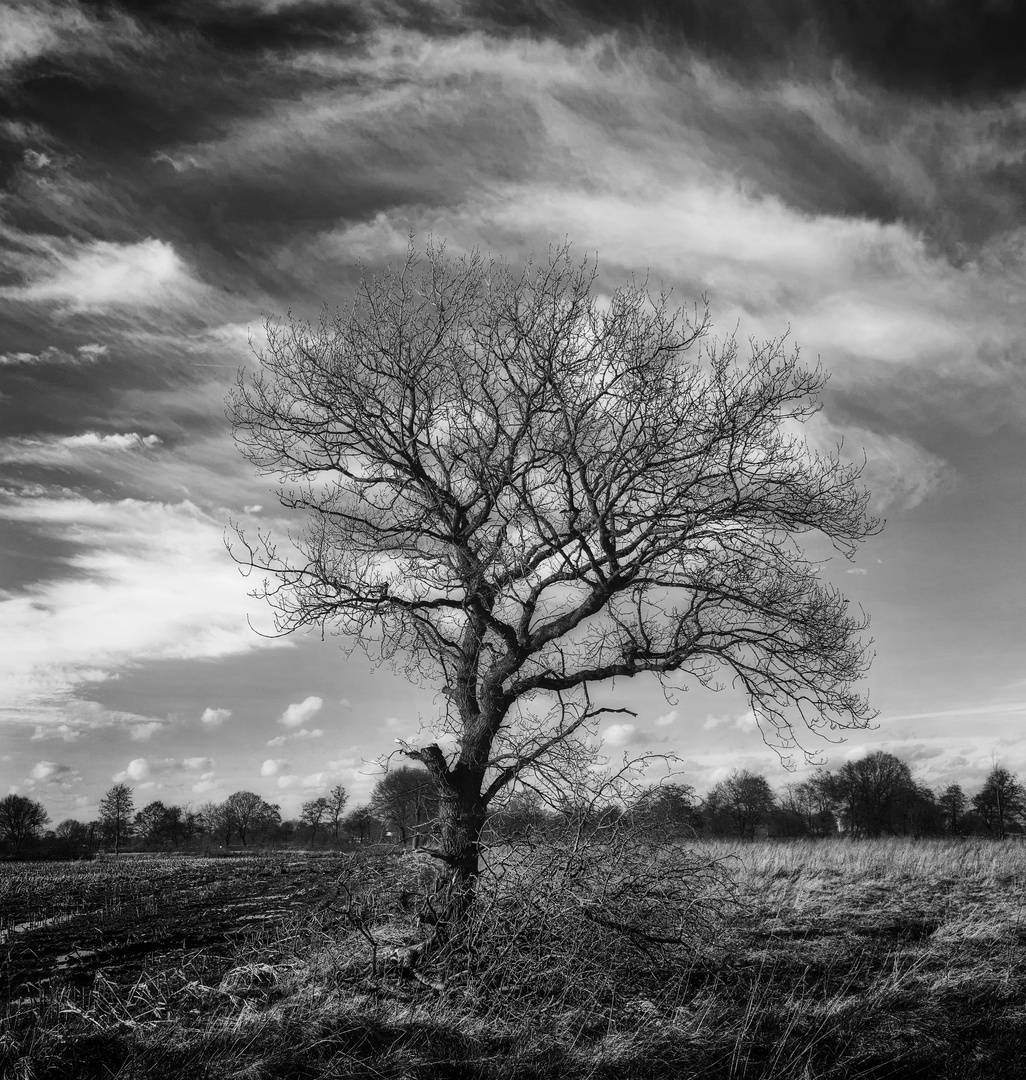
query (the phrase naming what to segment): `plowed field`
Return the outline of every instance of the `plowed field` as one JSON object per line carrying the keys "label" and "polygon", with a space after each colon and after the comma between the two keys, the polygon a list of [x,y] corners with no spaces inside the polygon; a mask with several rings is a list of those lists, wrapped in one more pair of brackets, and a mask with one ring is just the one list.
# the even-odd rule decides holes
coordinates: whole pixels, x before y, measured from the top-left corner
{"label": "plowed field", "polygon": [[133,980],[143,969],[200,964],[205,968],[228,965],[238,945],[247,938],[315,910],[332,897],[343,858],[287,855],[197,858],[193,856],[124,856],[102,860],[60,864],[30,863],[0,864],[0,1013],[29,1002],[57,979],[88,986],[101,971],[106,979],[121,983]]}

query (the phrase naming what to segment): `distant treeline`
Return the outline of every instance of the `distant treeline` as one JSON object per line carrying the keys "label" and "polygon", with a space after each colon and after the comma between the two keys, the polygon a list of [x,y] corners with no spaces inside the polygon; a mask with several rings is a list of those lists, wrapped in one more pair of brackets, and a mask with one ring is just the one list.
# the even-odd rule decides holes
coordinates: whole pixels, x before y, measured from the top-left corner
{"label": "distant treeline", "polygon": [[[772,837],[989,836],[999,838],[1026,832],[1026,789],[1008,769],[995,765],[980,790],[969,796],[958,783],[936,791],[917,781],[907,764],[893,754],[876,752],[832,771],[822,769],[775,792],[764,776],[747,770],[736,770],[701,797],[687,784],[669,781],[639,790],[628,801],[588,806],[568,801],[557,807],[525,788],[494,808],[487,830],[492,841],[513,840],[565,831],[568,826],[596,828],[620,823],[673,838],[718,837],[749,839]],[[103,796],[100,816],[94,821],[63,820],[53,828],[43,805],[25,796],[12,794],[0,800],[0,852],[12,857],[81,857],[99,851],[203,851],[257,847],[340,847],[376,843],[419,846],[432,838],[437,812],[437,792],[427,771],[415,766],[390,770],[376,786],[368,803],[347,810],[348,795],[341,785],[303,804],[299,818],[283,819],[280,807],[247,790],[236,792],[222,803],[209,802],[194,808],[151,802],[136,811],[132,789],[118,783]]]}

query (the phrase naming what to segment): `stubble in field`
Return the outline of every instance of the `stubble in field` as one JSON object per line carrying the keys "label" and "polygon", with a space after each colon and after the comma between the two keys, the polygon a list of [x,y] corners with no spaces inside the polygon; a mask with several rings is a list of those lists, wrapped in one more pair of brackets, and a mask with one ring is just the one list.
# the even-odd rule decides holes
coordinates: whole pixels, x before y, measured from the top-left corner
{"label": "stubble in field", "polygon": [[[29,987],[9,1002],[0,1037],[0,1063],[12,1076],[367,1077],[754,1077],[807,1080],[847,1077],[1017,1077],[1026,1069],[1026,845],[980,841],[838,841],[695,845],[696,863],[730,871],[701,881],[713,910],[681,948],[615,943],[579,917],[588,897],[563,890],[540,902],[523,891],[501,901],[509,927],[532,927],[532,932],[485,939],[469,961],[406,979],[383,963],[371,974],[369,939],[343,917],[345,896],[360,894],[382,956],[423,932],[409,908],[395,899],[423,885],[424,869],[407,857],[379,854],[368,864],[276,857],[244,866],[205,866],[208,912],[222,911],[218,942],[148,952]],[[193,870],[177,871],[190,887],[176,892],[172,874],[140,909],[139,918],[109,924],[109,948],[192,896],[194,922],[204,909]],[[36,931],[23,928],[6,939],[8,977],[16,950],[31,946]],[[7,868],[0,875],[16,895],[37,868]],[[518,924],[515,903],[536,907],[531,919]],[[488,951],[501,949],[505,968],[498,977]],[[72,921],[38,928],[43,935],[75,926]],[[280,900],[260,913],[259,892]],[[249,922],[231,922],[233,909]]]}

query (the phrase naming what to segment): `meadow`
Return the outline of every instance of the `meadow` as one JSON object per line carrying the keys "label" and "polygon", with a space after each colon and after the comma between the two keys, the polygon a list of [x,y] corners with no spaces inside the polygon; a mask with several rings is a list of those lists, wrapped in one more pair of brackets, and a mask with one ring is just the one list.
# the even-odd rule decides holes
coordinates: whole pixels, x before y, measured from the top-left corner
{"label": "meadow", "polygon": [[1026,846],[1019,841],[843,840],[696,844],[652,875],[683,886],[671,894],[649,884],[630,903],[678,905],[680,934],[625,935],[624,879],[606,875],[602,920],[592,902],[604,864],[578,862],[562,881],[544,849],[498,885],[482,895],[481,925],[469,941],[411,973],[389,959],[424,934],[414,908],[429,886],[431,868],[415,857],[380,851],[326,856],[291,853],[228,858],[126,856],[88,863],[0,865],[0,1075],[16,1078],[129,1077],[397,1077],[676,1077],[823,1080],[845,1077],[993,1078],[1026,1075]]}

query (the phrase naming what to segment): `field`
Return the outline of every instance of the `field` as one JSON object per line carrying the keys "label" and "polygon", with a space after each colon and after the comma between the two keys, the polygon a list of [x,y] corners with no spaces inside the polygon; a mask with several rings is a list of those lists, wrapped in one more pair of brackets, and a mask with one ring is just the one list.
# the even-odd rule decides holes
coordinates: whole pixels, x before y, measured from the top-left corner
{"label": "field", "polygon": [[458,975],[427,966],[414,979],[381,962],[389,947],[415,941],[421,932],[404,901],[425,881],[426,869],[408,856],[127,857],[75,864],[5,864],[0,871],[0,1075],[19,1078],[110,1077],[583,1077],[922,1078],[1022,1077],[1026,1072],[1026,848],[1016,841],[839,841],[700,845],[697,864],[716,866],[715,874],[696,873],[695,934],[672,948],[645,941],[627,947],[574,919],[575,904],[515,891],[515,910],[497,894],[491,916],[505,927],[499,946],[483,937]]}
{"label": "field", "polygon": [[279,856],[222,858],[174,856],[125,855],[91,862],[0,864],[0,1008],[12,1009],[32,1004],[63,983],[87,988],[97,975],[123,985],[146,971],[163,970],[186,959],[223,961],[265,924],[276,927],[321,903],[340,871],[339,859]]}

